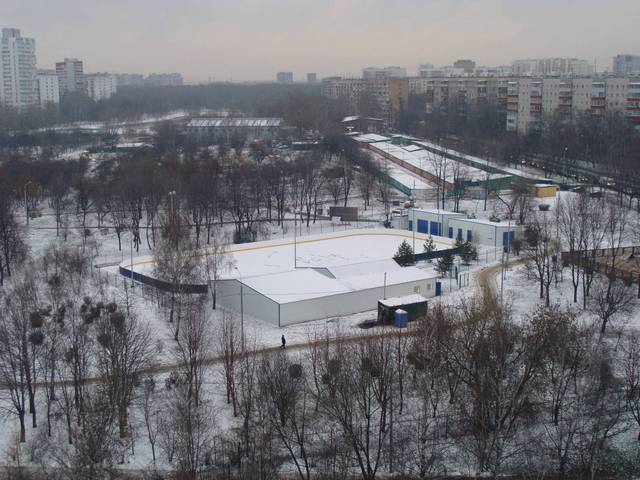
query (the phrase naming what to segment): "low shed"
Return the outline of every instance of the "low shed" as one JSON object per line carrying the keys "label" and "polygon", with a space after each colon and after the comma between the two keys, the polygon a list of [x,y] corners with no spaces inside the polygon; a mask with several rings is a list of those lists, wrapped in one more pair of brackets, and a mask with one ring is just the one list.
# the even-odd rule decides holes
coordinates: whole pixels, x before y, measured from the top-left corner
{"label": "low shed", "polygon": [[426,298],[419,294],[412,294],[406,296],[394,297],[381,300],[378,300],[378,321],[384,323],[393,323],[395,311],[400,309],[408,312],[409,322],[425,314],[428,309],[428,302]]}

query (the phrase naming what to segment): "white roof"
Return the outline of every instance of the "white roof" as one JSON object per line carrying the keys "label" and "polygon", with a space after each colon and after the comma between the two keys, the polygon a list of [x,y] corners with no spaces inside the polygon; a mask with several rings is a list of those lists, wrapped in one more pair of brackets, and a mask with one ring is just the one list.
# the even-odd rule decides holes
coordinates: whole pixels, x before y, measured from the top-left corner
{"label": "white roof", "polygon": [[411,152],[420,150],[424,150],[422,148],[416,145],[410,144],[412,145],[406,145],[402,147],[405,150]]}
{"label": "white roof", "polygon": [[361,117],[357,116],[346,116],[348,117],[343,117],[345,118],[341,121],[344,122],[348,122],[357,120]]}
{"label": "white roof", "polygon": [[280,304],[288,303],[339,294],[380,287],[385,285],[390,286],[438,277],[433,269],[424,270],[413,267],[400,267],[397,263],[392,261],[372,264],[356,264],[330,269],[338,272],[341,276],[337,278],[331,278],[316,269],[308,268],[301,268],[279,273],[243,278],[241,283]]}
{"label": "white roof", "polygon": [[515,220],[511,220],[511,223],[507,220],[502,220],[498,222],[494,222],[488,219],[478,218],[471,219],[467,218],[455,218],[450,221],[459,221],[478,224],[483,225],[488,225],[496,227],[510,227],[514,230],[521,228],[517,225]]}
{"label": "white roof", "polygon": [[246,118],[226,117],[224,118],[200,118],[189,121],[188,126],[190,128],[207,128],[211,127],[215,128],[236,127],[281,127],[283,123],[283,118]]}
{"label": "white roof", "polygon": [[362,135],[354,136],[353,138],[357,141],[363,143],[368,143],[385,142],[389,140],[389,138],[381,135],[375,134],[364,134]]}
{"label": "white roof", "polygon": [[393,297],[379,300],[380,303],[386,306],[391,307],[402,305],[420,303],[428,300],[420,294],[413,294],[405,296],[397,297]]}
{"label": "white roof", "polygon": [[[436,166],[434,162],[443,158],[441,155],[419,148],[410,151],[400,145],[396,145],[389,142],[376,142],[375,147],[384,152],[417,168],[432,174],[436,176]],[[459,177],[464,180],[473,180],[477,181],[486,180],[488,172],[452,159],[446,158],[445,180],[451,183],[454,181],[454,166],[459,168]],[[502,174],[490,174],[490,178],[493,179],[509,176]]]}
{"label": "white roof", "polygon": [[421,212],[430,214],[448,216],[463,216],[463,214],[462,213],[449,211],[441,210],[426,208],[415,208],[414,210],[417,212]]}

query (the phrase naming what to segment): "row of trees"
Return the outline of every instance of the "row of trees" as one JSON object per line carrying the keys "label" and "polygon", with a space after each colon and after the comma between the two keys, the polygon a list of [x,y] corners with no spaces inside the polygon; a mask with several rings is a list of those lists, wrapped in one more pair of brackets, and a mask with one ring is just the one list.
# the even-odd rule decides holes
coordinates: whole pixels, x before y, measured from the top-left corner
{"label": "row of trees", "polygon": [[640,353],[637,336],[631,334],[615,346],[598,335],[598,326],[579,321],[572,309],[542,306],[522,321],[516,321],[509,306],[491,297],[472,299],[455,308],[437,305],[406,334],[386,332],[354,339],[332,338],[323,332],[310,336],[308,350],[298,353],[256,351],[254,344],[245,347],[236,320],[225,316],[215,347],[223,361],[218,377],[226,386],[226,398],[237,428],[199,439],[199,470],[248,478],[269,478],[287,471],[304,480],[316,477],[341,478],[355,474],[366,480],[392,473],[423,478],[445,474],[451,470],[470,473],[548,475],[557,478],[623,478],[638,471],[637,449],[626,433],[640,428],[637,420]]}
{"label": "row of trees", "polygon": [[586,194],[559,197],[554,213],[543,211],[530,213],[524,228],[524,239],[515,241],[513,247],[518,251],[522,250],[528,275],[538,281],[540,299],[544,299],[547,306],[551,303],[550,296],[552,288],[562,281],[565,269],[569,271],[572,288],[572,302],[577,305],[581,296],[581,308],[594,314],[600,319],[603,335],[611,321],[630,313],[635,303],[634,278],[631,272],[625,274],[620,265],[628,255],[623,255],[623,246],[637,243],[638,233],[637,217],[623,205],[610,199],[593,197]]}

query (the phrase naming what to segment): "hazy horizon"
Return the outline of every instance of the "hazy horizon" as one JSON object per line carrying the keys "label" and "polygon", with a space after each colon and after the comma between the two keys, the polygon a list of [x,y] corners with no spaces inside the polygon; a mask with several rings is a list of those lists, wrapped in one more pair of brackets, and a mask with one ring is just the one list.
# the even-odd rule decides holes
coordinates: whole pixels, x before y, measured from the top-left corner
{"label": "hazy horizon", "polygon": [[471,58],[479,65],[506,65],[519,58],[575,57],[597,62],[598,70],[610,70],[612,56],[624,53],[640,53],[640,2],[636,0],[615,0],[605,3],[593,0],[541,0],[534,2],[515,0],[398,0],[391,5],[383,0],[312,1],[308,0],[196,0],[170,1],[114,0],[107,2],[23,0],[19,2],[5,1],[0,7],[0,26],[20,28],[23,35],[36,38],[38,68],[53,68],[55,62],[67,57],[76,57],[84,61],[86,72],[106,71],[116,73],[181,72],[187,82],[216,81],[256,81],[273,80],[277,71],[294,71],[294,80],[303,80],[307,72],[317,72],[319,77],[340,74],[358,75],[364,66],[400,65],[413,74],[420,63],[447,65],[459,58]]}

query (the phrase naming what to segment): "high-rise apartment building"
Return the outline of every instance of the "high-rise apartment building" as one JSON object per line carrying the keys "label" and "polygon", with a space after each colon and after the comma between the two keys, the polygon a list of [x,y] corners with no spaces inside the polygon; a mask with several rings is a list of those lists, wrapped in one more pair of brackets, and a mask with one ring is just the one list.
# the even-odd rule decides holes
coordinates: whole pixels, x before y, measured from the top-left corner
{"label": "high-rise apartment building", "polygon": [[293,72],[277,72],[276,79],[278,84],[279,83],[285,84],[289,84],[293,83]]}
{"label": "high-rise apartment building", "polygon": [[[380,118],[388,122],[394,123],[398,118],[399,113],[407,106],[409,94],[409,78],[389,78],[383,77],[375,78],[350,78],[333,77],[323,79],[322,86],[322,94],[326,97],[343,100],[356,112]],[[360,108],[367,108],[367,112],[360,112]]]}
{"label": "high-rise apartment building", "polygon": [[317,82],[317,74],[313,72],[309,72],[308,74],[307,72],[307,83],[312,84],[318,83]]}
{"label": "high-rise apartment building", "polygon": [[182,86],[184,82],[181,73],[171,73],[163,74],[153,73],[148,75],[144,81],[145,86]]}
{"label": "high-rise apartment building", "polygon": [[390,66],[386,67],[367,67],[362,70],[362,78],[366,79],[377,78],[402,78],[407,77],[406,69],[398,66]]}
{"label": "high-rise apartment building", "polygon": [[143,74],[116,74],[116,82],[118,87],[129,86],[144,86],[145,81]]}
{"label": "high-rise apartment building", "polygon": [[580,77],[564,78],[530,77],[528,78],[514,78],[509,81],[507,108],[507,129],[523,134],[540,127],[545,115],[560,114],[568,119],[585,112],[597,117],[602,117],[608,112],[616,112],[625,116],[634,125],[640,128],[640,79],[634,81],[633,77]]}
{"label": "high-rise apartment building", "polygon": [[61,95],[72,92],[77,92],[86,93],[86,84],[83,69],[83,62],[74,58],[66,58],[61,62],[56,62],[56,73],[58,77]]}
{"label": "high-rise apartment building", "polygon": [[460,69],[462,70],[464,74],[473,74],[476,66],[476,64],[473,60],[467,59],[461,59],[456,61],[455,61],[453,65],[454,69]]}
{"label": "high-rise apartment building", "polygon": [[517,60],[512,63],[512,71],[514,75],[523,76],[586,76],[594,74],[593,66],[585,60],[574,58],[542,58],[540,59],[531,59]]}
{"label": "high-rise apartment building", "polygon": [[38,103],[37,89],[35,39],[22,37],[19,29],[3,28],[0,40],[0,103],[14,108],[24,108]]}
{"label": "high-rise apartment building", "polygon": [[408,79],[409,87],[411,92],[426,96],[426,107],[427,111],[446,108],[450,104],[456,103],[461,106],[472,106],[486,103],[495,104],[506,110],[507,86],[507,78],[491,77],[439,76],[441,77],[414,77]]}
{"label": "high-rise apartment building", "polygon": [[640,75],[640,55],[636,55],[622,54],[614,57],[613,64],[613,73],[616,75],[631,75],[633,74]]}
{"label": "high-rise apartment building", "polygon": [[87,93],[94,101],[106,100],[116,93],[117,89],[117,79],[115,75],[106,73],[98,73],[96,74],[86,75]]}
{"label": "high-rise apartment building", "polygon": [[39,104],[42,106],[49,104],[58,104],[60,101],[60,91],[58,77],[55,70],[37,70],[37,88]]}

